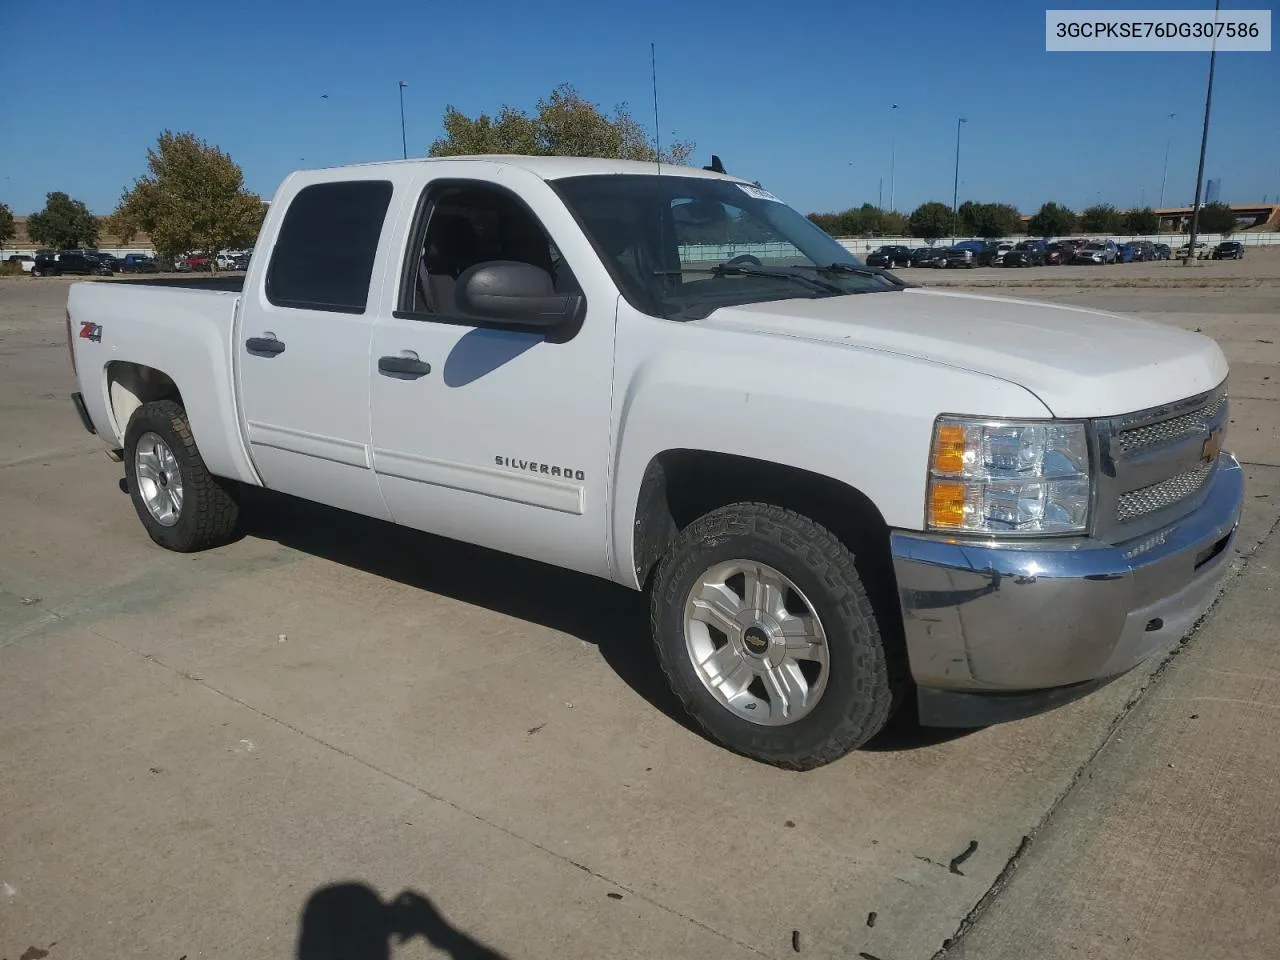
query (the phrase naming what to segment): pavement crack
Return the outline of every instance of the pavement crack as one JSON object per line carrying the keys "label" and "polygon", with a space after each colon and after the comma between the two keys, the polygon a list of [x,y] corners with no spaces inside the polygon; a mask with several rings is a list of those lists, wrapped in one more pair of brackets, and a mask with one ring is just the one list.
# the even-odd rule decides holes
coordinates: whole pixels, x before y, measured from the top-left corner
{"label": "pavement crack", "polygon": [[678,910],[600,872],[586,864],[520,834],[402,776],[371,762],[344,748],[315,735],[214,685],[206,679],[192,676],[188,672],[170,665],[154,655],[139,652],[125,643],[99,631],[86,628],[88,632],[140,659],[196,684],[233,703],[316,744],[407,788],[430,800],[440,803],[475,821],[533,848],[645,902],[664,912],[679,918],[756,956],[772,960],[771,955],[705,922]]}
{"label": "pavement crack", "polygon": [[963,852],[951,859],[948,865],[949,871],[953,874],[964,876],[964,874],[959,868],[978,848],[978,840],[971,840]]}

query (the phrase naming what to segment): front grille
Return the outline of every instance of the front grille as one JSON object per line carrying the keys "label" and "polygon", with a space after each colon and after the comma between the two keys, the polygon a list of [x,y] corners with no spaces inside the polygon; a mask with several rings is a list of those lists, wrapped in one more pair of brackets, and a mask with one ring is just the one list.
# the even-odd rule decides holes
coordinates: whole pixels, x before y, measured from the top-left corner
{"label": "front grille", "polygon": [[1217,463],[1204,460],[1218,444],[1209,442],[1217,430],[1225,434],[1230,417],[1225,380],[1216,389],[1174,402],[1094,422],[1098,438],[1099,472],[1093,526],[1093,535],[1113,543],[1132,541],[1150,534],[1196,508],[1212,479]]}
{"label": "front grille", "polygon": [[1166,508],[1197,493],[1203,486],[1214,468],[1214,463],[1206,463],[1192,470],[1174,476],[1167,479],[1120,495],[1116,507],[1116,521],[1123,523]]}
{"label": "front grille", "polygon": [[1227,400],[1225,393],[1209,401],[1207,405],[1199,410],[1156,423],[1123,431],[1114,437],[1113,444],[1116,453],[1128,456],[1170,444],[1191,436],[1203,433]]}

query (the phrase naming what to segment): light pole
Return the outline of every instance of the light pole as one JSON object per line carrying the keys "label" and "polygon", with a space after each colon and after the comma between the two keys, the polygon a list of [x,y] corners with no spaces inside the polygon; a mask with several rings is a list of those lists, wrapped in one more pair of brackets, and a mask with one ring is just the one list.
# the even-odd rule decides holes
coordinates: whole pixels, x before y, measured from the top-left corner
{"label": "light pole", "polygon": [[400,79],[399,84],[400,114],[402,133],[402,157],[407,160],[407,141],[405,131],[404,98],[403,92],[408,83]]}
{"label": "light pole", "polygon": [[1176,115],[1175,113],[1169,113],[1166,120],[1170,121],[1167,129],[1166,148],[1162,177],[1159,205],[1163,209],[1164,203],[1168,164],[1170,150],[1172,129],[1172,121]]}
{"label": "light pole", "polygon": [[890,181],[890,210],[895,209],[894,173],[896,156],[896,124],[895,120],[896,116],[895,112],[899,107],[896,103],[891,105],[891,154],[890,173],[889,177]]}
{"label": "light pole", "polygon": [[953,240],[957,226],[956,221],[958,206],[958,175],[960,151],[960,135],[961,125],[967,122],[967,118],[958,118],[956,132],[955,171],[953,189]]}
{"label": "light pole", "polygon": [[[1211,47],[1202,137],[1196,183],[1195,198],[1193,204],[1189,239],[1187,247],[1187,255],[1183,261],[1184,267],[1195,257],[1195,244],[1198,231],[1202,185],[1210,117],[1211,102],[1216,58],[1216,36]],[[1217,22],[1221,0],[1215,0],[1215,25]]]}

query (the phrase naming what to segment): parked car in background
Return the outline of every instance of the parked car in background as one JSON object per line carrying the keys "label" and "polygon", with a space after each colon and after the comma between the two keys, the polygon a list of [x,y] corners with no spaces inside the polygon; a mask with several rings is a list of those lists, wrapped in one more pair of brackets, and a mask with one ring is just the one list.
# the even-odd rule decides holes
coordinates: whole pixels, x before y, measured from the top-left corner
{"label": "parked car in background", "polygon": [[867,256],[866,261],[868,266],[878,267],[891,269],[897,267],[910,267],[912,254],[909,247],[898,245],[885,245],[877,248]]}
{"label": "parked car in background", "polygon": [[1062,265],[1070,263],[1074,255],[1075,248],[1064,242],[1056,241],[1047,244],[1045,248],[1045,264],[1050,265]]}
{"label": "parked car in background", "polygon": [[113,255],[99,251],[95,251],[86,255],[96,260],[113,273],[119,270],[121,265],[121,261]]}
{"label": "parked car in background", "polygon": [[213,267],[213,259],[202,253],[190,253],[178,258],[174,264],[174,269],[178,272],[200,272],[211,271]]}
{"label": "parked car in background", "polygon": [[[1177,258],[1184,258],[1190,255],[1188,244],[1184,243],[1178,247],[1174,255]],[[1203,258],[1207,253],[1207,244],[1202,241],[1197,241],[1195,245],[1195,252]]]}
{"label": "parked car in background", "polygon": [[1155,246],[1151,241],[1145,240],[1137,240],[1135,241],[1130,241],[1129,246],[1133,248],[1134,252],[1134,260],[1140,262],[1146,262],[1156,259],[1155,250]]}
{"label": "parked car in background", "polygon": [[917,247],[912,252],[912,256],[911,267],[936,267],[940,265],[938,261],[945,260],[945,254],[939,252],[941,248],[927,247]]}
{"label": "parked car in background", "polygon": [[24,272],[31,273],[35,263],[35,256],[30,254],[14,254],[7,257],[7,262],[12,263],[19,263]]}
{"label": "parked car in background", "polygon": [[1232,259],[1243,259],[1244,251],[1244,245],[1238,241],[1223,241],[1216,245],[1212,252],[1211,258],[1215,260]]}
{"label": "parked car in background", "polygon": [[157,272],[158,266],[154,257],[143,254],[128,254],[121,260],[120,271],[128,273],[152,273]]}
{"label": "parked car in background", "polygon": [[1112,264],[1116,262],[1117,256],[1117,244],[1110,239],[1105,241],[1090,241],[1080,248],[1073,257],[1073,261],[1078,263],[1099,264]]}
{"label": "parked car in background", "polygon": [[32,271],[33,276],[89,275],[110,276],[113,271],[94,257],[81,252],[60,252],[56,254],[37,254]]}
{"label": "parked car in background", "polygon": [[994,244],[991,260],[991,265],[996,266],[1005,266],[1005,255],[1013,250],[1015,246],[1014,242],[1001,241]]}
{"label": "parked car in background", "polygon": [[1046,264],[1046,244],[1041,240],[1019,241],[1014,247],[1003,255],[1003,265],[1007,267],[1019,267],[1042,266]]}
{"label": "parked car in background", "polygon": [[1155,259],[1160,260],[1172,260],[1172,249],[1166,244],[1158,243],[1154,245]]}
{"label": "parked car in background", "polygon": [[997,244],[993,242],[974,240],[966,240],[955,244],[948,250],[947,261],[947,267],[961,267],[990,266],[995,255]]}
{"label": "parked car in background", "polygon": [[1134,261],[1135,257],[1135,251],[1131,244],[1116,244],[1116,254],[1115,263],[1129,263]]}
{"label": "parked car in background", "polygon": [[250,254],[243,253],[236,256],[233,260],[231,270],[242,272],[247,271],[250,261]]}

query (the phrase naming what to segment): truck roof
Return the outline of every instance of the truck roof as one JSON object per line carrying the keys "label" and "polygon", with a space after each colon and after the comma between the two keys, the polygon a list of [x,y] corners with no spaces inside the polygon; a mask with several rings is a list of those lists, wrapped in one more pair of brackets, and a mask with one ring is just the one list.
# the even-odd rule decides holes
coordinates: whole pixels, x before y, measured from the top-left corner
{"label": "truck roof", "polygon": [[[556,156],[535,156],[504,154],[468,155],[384,161],[348,165],[354,167],[397,166],[475,161],[504,164],[523,169],[545,180],[555,180],[573,176],[596,175],[652,175],[658,172],[659,164],[654,162],[611,159]],[[698,177],[729,180],[746,183],[742,178],[721,174],[695,167],[662,163],[661,172],[684,177]]]}

